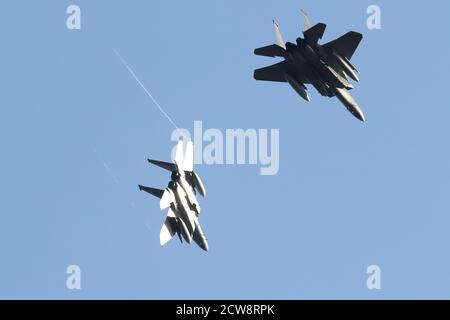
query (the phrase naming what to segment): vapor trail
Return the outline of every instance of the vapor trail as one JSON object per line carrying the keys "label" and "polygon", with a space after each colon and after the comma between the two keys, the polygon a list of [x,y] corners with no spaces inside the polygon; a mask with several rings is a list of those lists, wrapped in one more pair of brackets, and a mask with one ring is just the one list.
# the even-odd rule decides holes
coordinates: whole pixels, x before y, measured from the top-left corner
{"label": "vapor trail", "polygon": [[136,75],[135,73],[123,58],[117,51],[118,50],[112,49],[121,61],[122,63],[142,88],[151,99],[156,106],[157,106],[159,110],[167,119],[174,127],[176,129],[178,129],[178,127],[171,118],[163,109],[160,105],[152,95],[145,87],[143,84]]}
{"label": "vapor trail", "polygon": [[92,148],[92,150],[105,169],[115,182],[118,185],[120,185],[120,183],[118,179],[111,169],[108,165],[99,154],[95,148]]}

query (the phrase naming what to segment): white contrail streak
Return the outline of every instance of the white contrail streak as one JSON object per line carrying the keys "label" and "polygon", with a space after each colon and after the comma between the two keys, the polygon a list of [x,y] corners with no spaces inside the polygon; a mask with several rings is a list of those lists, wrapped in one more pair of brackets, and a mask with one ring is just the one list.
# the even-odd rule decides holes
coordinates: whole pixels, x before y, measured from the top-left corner
{"label": "white contrail streak", "polygon": [[121,61],[122,63],[142,88],[151,99],[156,106],[157,106],[160,111],[174,127],[176,129],[178,129],[178,127],[171,118],[163,109],[160,105],[152,95],[145,87],[143,84],[136,75],[135,73],[123,58],[117,51],[118,50],[112,49]]}
{"label": "white contrail streak", "polygon": [[[110,166],[105,162],[101,156],[94,147],[91,147],[91,149],[95,155],[98,161],[102,164],[106,171],[112,178],[116,184],[116,185],[120,187],[120,182],[116,175],[114,173]],[[135,204],[132,200],[130,203],[130,207],[133,208],[135,208]]]}
{"label": "white contrail streak", "polygon": [[97,158],[102,164],[105,169],[115,182],[118,185],[120,185],[120,183],[118,179],[111,169],[108,165],[98,153],[96,149],[94,148],[92,148],[92,150],[96,156]]}

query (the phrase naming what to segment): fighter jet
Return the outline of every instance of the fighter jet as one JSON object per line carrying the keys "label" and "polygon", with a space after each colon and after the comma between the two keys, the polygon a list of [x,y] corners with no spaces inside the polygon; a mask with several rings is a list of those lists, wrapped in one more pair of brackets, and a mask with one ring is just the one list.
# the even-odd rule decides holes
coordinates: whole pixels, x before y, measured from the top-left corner
{"label": "fighter jet", "polygon": [[353,87],[348,80],[348,77],[358,82],[358,71],[350,61],[363,37],[360,33],[351,31],[333,41],[320,46],[319,41],[323,36],[326,27],[324,23],[319,23],[312,27],[303,10],[305,30],[302,37],[297,38],[296,44],[284,41],[277,22],[273,20],[276,40],[276,44],[255,49],[255,55],[271,57],[281,57],[285,60],[271,66],[255,70],[253,75],[256,80],[280,82],[287,82],[305,101],[310,101],[305,84],[310,84],[323,96],[331,97],[336,96],[355,117],[364,122],[365,118],[362,111],[349,92]]}
{"label": "fighter jet", "polygon": [[200,246],[203,250],[208,251],[208,243],[199,223],[199,217],[201,209],[196,197],[197,191],[203,198],[206,194],[205,188],[199,176],[193,170],[193,145],[191,141],[187,143],[185,154],[183,156],[183,142],[179,140],[175,153],[174,163],[163,162],[149,159],[148,162],[171,172],[171,179],[166,189],[162,190],[139,185],[139,189],[148,193],[156,197],[160,198],[160,209],[163,210],[169,208],[167,216],[160,232],[160,245],[164,245],[177,234],[181,242],[185,241],[190,244],[192,240]]}

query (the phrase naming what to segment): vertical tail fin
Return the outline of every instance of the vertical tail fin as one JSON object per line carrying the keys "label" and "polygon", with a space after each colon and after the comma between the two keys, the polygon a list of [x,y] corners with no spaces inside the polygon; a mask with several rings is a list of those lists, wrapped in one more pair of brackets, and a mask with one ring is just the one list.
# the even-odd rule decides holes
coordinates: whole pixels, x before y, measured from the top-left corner
{"label": "vertical tail fin", "polygon": [[178,167],[179,168],[182,163],[184,158],[184,154],[183,149],[184,149],[183,145],[183,141],[179,140],[181,141],[178,141],[177,146],[175,152],[174,162]]}
{"label": "vertical tail fin", "polygon": [[273,23],[275,32],[276,44],[280,47],[286,50],[286,46],[280,31],[278,23],[274,20],[273,19]]}
{"label": "vertical tail fin", "polygon": [[187,142],[187,143],[183,161],[182,167],[181,169],[185,171],[193,171],[194,158],[194,154],[193,143],[190,141]]}
{"label": "vertical tail fin", "polygon": [[302,9],[300,10],[303,17],[304,27],[304,31],[306,31],[311,28],[311,25],[308,18],[308,14]]}
{"label": "vertical tail fin", "polygon": [[186,150],[184,150],[184,146],[183,141],[179,141],[176,148],[174,161],[177,166],[179,171],[193,171],[194,154],[193,149],[193,143],[189,140],[186,145]]}

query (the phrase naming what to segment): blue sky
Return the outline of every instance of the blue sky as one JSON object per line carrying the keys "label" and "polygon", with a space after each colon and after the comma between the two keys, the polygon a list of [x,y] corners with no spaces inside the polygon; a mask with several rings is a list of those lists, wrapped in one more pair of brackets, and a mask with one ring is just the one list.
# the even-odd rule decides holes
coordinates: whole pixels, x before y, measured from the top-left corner
{"label": "blue sky", "polygon": [[[382,30],[368,30],[366,25],[368,1],[214,1],[182,1],[6,1],[0,25],[2,44],[0,144],[2,154],[0,164],[0,298],[58,298],[195,299],[200,298],[311,299],[450,298],[449,209],[450,175],[448,85],[449,51],[447,18],[450,6],[446,1],[409,2],[375,1],[382,9]],[[113,48],[118,50],[178,126],[192,130],[194,120],[202,120],[204,128],[280,129],[280,170],[275,176],[261,176],[257,165],[197,165],[208,192],[202,203],[201,222],[211,250],[207,254],[195,246],[181,245],[176,239],[161,249],[158,236],[165,214],[159,210],[158,200],[138,191],[137,184],[165,187],[170,174],[147,164],[146,158],[167,159],[174,144],[170,139],[173,128],[114,55]],[[303,28],[299,8],[307,10],[312,24],[321,21],[328,25],[324,43],[352,30],[364,33],[364,39],[353,60],[360,70],[361,80],[352,92],[368,119],[364,125],[352,117],[336,99],[325,98],[310,90],[312,102],[307,104],[286,84],[256,82],[252,76],[253,69],[269,65],[277,60],[254,56],[252,49],[275,42],[271,20],[277,18],[286,41],[294,41]],[[66,27],[66,8],[74,2],[82,9],[82,30],[69,31]],[[366,287],[366,267],[375,264],[382,269],[382,290],[369,291]],[[67,290],[65,269],[74,263],[82,269],[82,290]]]}

